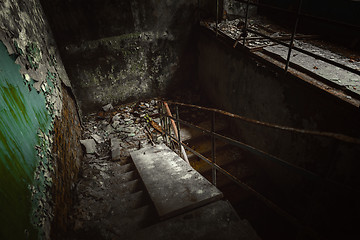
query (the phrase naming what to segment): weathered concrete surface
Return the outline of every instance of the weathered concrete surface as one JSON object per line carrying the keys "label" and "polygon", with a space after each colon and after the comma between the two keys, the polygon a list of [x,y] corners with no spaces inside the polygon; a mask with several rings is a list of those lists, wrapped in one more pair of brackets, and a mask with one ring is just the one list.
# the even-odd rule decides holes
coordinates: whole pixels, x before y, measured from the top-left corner
{"label": "weathered concrete surface", "polygon": [[160,143],[160,145],[152,146],[130,153],[148,192],[157,210],[160,217],[163,218],[176,215],[217,200],[223,197],[222,193],[214,186],[197,172],[174,152],[165,145]]}
{"label": "weathered concrete surface", "polygon": [[163,1],[153,0],[149,1],[137,0],[116,1],[110,0],[86,0],[70,1],[55,0],[57,1],[42,1],[50,21],[68,73],[71,79],[82,110],[85,112],[92,111],[108,103],[116,104],[144,98],[166,94],[187,82],[191,83],[196,77],[196,55],[192,32],[193,27],[196,23],[197,0]]}
{"label": "weathered concrete surface", "polygon": [[[348,71],[332,65],[297,51],[293,49],[291,56],[290,62],[300,66],[306,69],[311,72],[331,81],[338,85],[342,86],[355,93],[360,95],[360,75],[355,74]],[[309,44],[302,41],[295,41],[294,44],[297,47],[301,48],[329,59],[349,67],[353,69],[360,69],[360,62],[349,62],[349,59],[341,56],[328,50],[313,46]],[[287,59],[288,49],[287,47],[279,45],[269,46],[263,49],[279,56],[285,60]]]}
{"label": "weathered concrete surface", "polygon": [[[279,72],[262,61],[253,58],[249,55],[235,50],[231,45],[222,44],[206,33],[201,32],[198,45],[199,51],[199,77],[202,90],[206,93],[216,106],[227,111],[258,120],[303,129],[341,133],[360,138],[360,113],[358,108],[322,90],[315,87],[296,77],[289,75],[285,77]],[[326,138],[315,137],[271,129],[238,121],[232,125],[239,140],[306,169],[356,189],[360,182],[358,171],[360,148],[354,144],[349,144]],[[304,191],[303,194],[312,194],[320,197],[315,199],[317,209],[312,209],[310,214],[305,217],[302,213],[298,213],[310,226],[319,223],[325,228],[335,229],[338,233],[350,228],[356,229],[352,220],[344,222],[337,226],[326,213],[336,209],[336,216],[340,219],[349,219],[348,213],[352,208],[356,208],[351,199],[356,198],[350,192],[343,194],[343,189],[330,184],[332,190],[324,189],[321,183],[309,179],[263,158],[255,158],[254,162],[262,169],[266,185],[263,189],[268,196],[275,196],[276,201],[288,204],[297,199],[290,200],[294,191]],[[313,205],[313,202],[302,201],[305,207]]]}
{"label": "weathered concrete surface", "polygon": [[[237,1],[227,0],[223,0],[224,11],[226,19],[230,19],[234,16],[237,17],[242,16],[240,17],[245,17],[246,15],[246,3],[241,3]],[[248,17],[250,17],[256,14],[257,12],[257,7],[255,6],[249,5],[248,12]]]}
{"label": "weathered concrete surface", "polygon": [[215,202],[168,220],[149,227],[135,234],[131,239],[141,240],[142,239],[149,239],[149,236],[155,240],[176,239],[181,240],[186,239],[190,240],[201,239],[212,239],[210,240],[221,239],[256,240],[260,239],[249,223],[245,220],[241,220],[229,203],[225,201],[217,201]]}
{"label": "weathered concrete surface", "polygon": [[120,160],[121,154],[121,148],[120,143],[121,145],[121,140],[116,138],[113,138],[110,140],[111,144],[111,156],[113,161],[117,161]]}

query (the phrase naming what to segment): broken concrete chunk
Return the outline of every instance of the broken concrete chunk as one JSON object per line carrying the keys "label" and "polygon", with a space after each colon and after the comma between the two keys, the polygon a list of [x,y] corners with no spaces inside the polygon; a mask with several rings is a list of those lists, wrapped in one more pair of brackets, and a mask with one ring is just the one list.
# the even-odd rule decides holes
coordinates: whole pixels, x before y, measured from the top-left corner
{"label": "broken concrete chunk", "polygon": [[104,141],[104,139],[98,135],[96,134],[92,134],[91,137],[98,143],[103,143]]}
{"label": "broken concrete chunk", "polygon": [[111,141],[111,147],[112,161],[119,161],[120,159],[121,151],[120,151],[121,149],[120,144],[121,140],[116,138],[112,138]]}
{"label": "broken concrete chunk", "polygon": [[112,105],[113,104],[108,104],[104,106],[103,105],[103,109],[105,112],[110,111],[114,109]]}
{"label": "broken concrete chunk", "polygon": [[24,78],[28,83],[31,79],[30,76],[28,74],[24,74]]}
{"label": "broken concrete chunk", "polygon": [[133,124],[135,122],[133,120],[130,120],[125,122],[127,125]]}
{"label": "broken concrete chunk", "polygon": [[35,82],[33,85],[33,87],[38,91],[36,92],[40,92],[41,88],[41,86],[42,82]]}
{"label": "broken concrete chunk", "polygon": [[112,127],[116,129],[120,124],[120,122],[119,121],[115,121],[112,123]]}
{"label": "broken concrete chunk", "polygon": [[124,129],[125,132],[130,133],[137,131],[136,130],[136,128],[134,127],[128,127]]}
{"label": "broken concrete chunk", "polygon": [[118,121],[120,121],[121,117],[121,116],[119,113],[115,115],[112,119],[113,122]]}
{"label": "broken concrete chunk", "polygon": [[121,132],[125,130],[124,129],[123,125],[119,125],[116,129],[117,132]]}
{"label": "broken concrete chunk", "polygon": [[80,140],[81,144],[86,148],[86,152],[87,154],[91,154],[95,153],[96,149],[96,144],[94,140],[95,139],[86,139],[84,140]]}
{"label": "broken concrete chunk", "polygon": [[104,130],[105,130],[106,133],[109,134],[113,132],[114,130],[114,129],[111,125],[107,125]]}

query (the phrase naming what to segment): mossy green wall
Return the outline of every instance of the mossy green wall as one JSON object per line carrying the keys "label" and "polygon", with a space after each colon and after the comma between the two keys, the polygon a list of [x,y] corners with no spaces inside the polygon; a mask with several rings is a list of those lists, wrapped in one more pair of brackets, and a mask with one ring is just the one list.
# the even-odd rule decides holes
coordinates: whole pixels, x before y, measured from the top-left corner
{"label": "mossy green wall", "polygon": [[[53,200],[53,195],[69,194],[76,177],[79,164],[79,133],[68,132],[67,139],[59,141],[59,135],[65,131],[60,123],[73,120],[72,128],[78,127],[76,107],[73,100],[65,96],[71,95],[71,86],[44,15],[39,0],[0,0],[0,7],[0,239],[51,239],[52,222],[64,221],[67,213],[66,207],[59,218],[54,212],[62,206],[71,206],[71,203]],[[63,147],[55,146],[55,140],[59,146],[72,145],[72,157],[65,158]],[[67,171],[61,172],[57,171],[58,161],[66,166],[75,166]],[[64,105],[68,106],[65,112],[69,114],[64,121]]]}
{"label": "mossy green wall", "polygon": [[[0,239],[22,239],[28,236],[32,239],[37,238],[37,230],[31,223],[32,210],[31,191],[33,185],[43,185],[44,179],[37,179],[34,182],[34,174],[35,168],[40,161],[47,162],[44,153],[45,149],[40,149],[44,144],[38,134],[47,133],[51,122],[47,112],[45,96],[28,86],[28,82],[23,78],[19,71],[20,67],[8,53],[4,45],[0,41],[0,152],[0,189],[1,223]],[[40,156],[44,156],[43,160]]]}

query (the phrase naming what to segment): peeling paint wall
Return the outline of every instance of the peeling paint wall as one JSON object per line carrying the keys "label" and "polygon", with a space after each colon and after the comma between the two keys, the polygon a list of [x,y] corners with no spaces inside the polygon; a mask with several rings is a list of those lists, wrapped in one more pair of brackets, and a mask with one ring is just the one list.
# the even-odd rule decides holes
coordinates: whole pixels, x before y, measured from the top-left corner
{"label": "peeling paint wall", "polygon": [[[54,141],[59,133],[54,130],[54,124],[63,118],[65,106],[62,85],[71,90],[71,85],[61,61],[60,57],[38,0],[19,1],[11,0],[2,0],[0,5],[0,144],[0,239],[50,239],[51,222],[58,217],[54,215],[54,204],[52,200],[53,183],[58,184],[56,168],[58,159],[53,151],[58,143],[54,145]],[[72,106],[71,118],[77,118],[76,107]],[[65,187],[58,191],[66,191]],[[79,158],[75,158],[70,161],[75,161]],[[75,133],[74,138],[78,137]]]}
{"label": "peeling paint wall", "polygon": [[62,234],[66,233],[69,225],[69,215],[71,212],[74,201],[75,201],[73,193],[80,165],[80,161],[82,158],[82,153],[79,140],[81,137],[81,129],[75,102],[64,85],[62,85],[62,91],[63,107],[61,117],[56,119],[54,123],[54,140],[52,150],[54,162],[53,182],[52,189],[53,209],[54,217],[52,222],[51,231],[52,234],[51,239],[61,239]]}
{"label": "peeling paint wall", "polygon": [[181,85],[192,84],[196,78],[196,50],[192,31],[197,19],[197,0],[182,0],[178,1],[156,0],[145,1],[141,0],[130,1],[98,0],[90,0],[64,1],[57,0],[53,1],[42,1],[58,43],[66,69],[72,81],[81,109],[85,112],[96,110],[108,103],[116,104],[142,98],[167,94]]}

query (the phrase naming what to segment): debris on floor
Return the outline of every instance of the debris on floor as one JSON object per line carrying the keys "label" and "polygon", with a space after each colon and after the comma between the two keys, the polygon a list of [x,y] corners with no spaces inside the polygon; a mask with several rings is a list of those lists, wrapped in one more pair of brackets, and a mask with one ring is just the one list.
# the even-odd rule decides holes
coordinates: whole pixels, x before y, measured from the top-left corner
{"label": "debris on floor", "polygon": [[[308,71],[337,85],[341,89],[346,89],[351,92],[356,94],[360,94],[360,76],[357,74],[325,62],[292,49],[290,61],[293,64]],[[348,50],[344,48],[319,39],[320,36],[314,35],[305,35],[300,33],[295,35],[294,46],[304,50],[309,51],[318,55],[324,57],[337,63],[356,70],[360,70],[360,56],[353,53],[350,54]],[[288,47],[281,45],[274,41],[251,32],[247,30],[245,46],[252,52],[257,51],[281,58],[284,63],[287,59],[288,51]],[[291,37],[290,31],[271,22],[265,17],[257,16],[248,19],[247,28],[254,30],[262,34],[289,44]],[[241,36],[244,26],[244,19],[238,18],[239,19],[221,21],[218,25],[218,31],[234,40],[234,47],[239,43],[244,42]],[[216,22],[212,21],[202,21],[201,25],[216,31]]]}
{"label": "debris on floor", "polygon": [[150,129],[150,133],[146,132],[145,128],[147,124],[145,116],[151,116],[152,120],[160,124],[156,99],[115,107],[107,105],[100,112],[91,114],[85,117],[83,135],[81,142],[85,148],[85,154],[81,170],[80,180],[76,188],[78,201],[71,217],[72,226],[73,230],[69,239],[122,239],[138,229],[149,221],[156,221],[156,213],[145,191],[142,190],[142,184],[136,173],[135,168],[129,160],[130,152],[150,144],[149,134],[156,143],[162,142],[162,137],[157,131]]}

